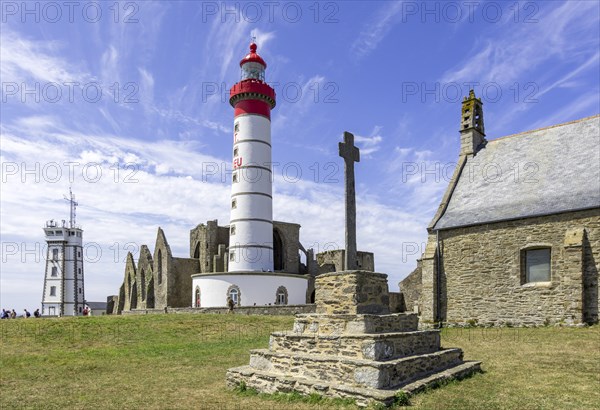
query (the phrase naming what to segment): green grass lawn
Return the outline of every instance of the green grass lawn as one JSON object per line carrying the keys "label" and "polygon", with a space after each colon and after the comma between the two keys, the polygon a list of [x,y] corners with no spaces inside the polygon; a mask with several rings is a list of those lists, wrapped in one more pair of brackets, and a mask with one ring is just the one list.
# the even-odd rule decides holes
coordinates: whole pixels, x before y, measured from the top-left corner
{"label": "green grass lawn", "polygon": [[[282,396],[277,399],[236,393],[225,389],[225,369],[249,363],[249,349],[267,347],[269,332],[277,330],[290,330],[294,317],[272,317],[228,315],[172,314],[167,315],[82,317],[78,318],[1,320],[0,408],[145,409],[279,409],[356,408],[352,405],[336,403],[313,404],[296,400],[282,403]],[[600,328],[595,326],[590,328],[486,329],[444,329],[442,333],[443,347],[463,347],[466,359],[482,360],[485,373],[410,398],[413,408],[422,409],[600,409]]]}

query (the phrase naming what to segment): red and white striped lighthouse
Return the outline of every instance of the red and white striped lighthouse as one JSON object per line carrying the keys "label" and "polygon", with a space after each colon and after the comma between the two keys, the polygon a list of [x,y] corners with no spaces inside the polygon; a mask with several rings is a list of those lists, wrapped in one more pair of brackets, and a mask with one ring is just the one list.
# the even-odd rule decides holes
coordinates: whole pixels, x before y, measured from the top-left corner
{"label": "red and white striped lighthouse", "polygon": [[250,52],[240,61],[241,73],[241,80],[230,89],[230,103],[235,110],[234,127],[233,160],[229,253],[228,272],[250,271],[255,272],[273,271],[273,242],[271,129],[270,112],[275,106],[275,90],[265,82],[265,71],[267,64],[256,52],[257,46],[254,42],[250,44]]}

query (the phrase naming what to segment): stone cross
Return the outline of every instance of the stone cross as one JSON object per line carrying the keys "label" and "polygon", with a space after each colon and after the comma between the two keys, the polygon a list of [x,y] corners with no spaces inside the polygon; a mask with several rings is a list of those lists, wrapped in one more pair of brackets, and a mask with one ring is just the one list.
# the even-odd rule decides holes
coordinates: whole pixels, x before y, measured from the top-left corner
{"label": "stone cross", "polygon": [[343,158],[345,163],[345,220],[346,224],[345,231],[345,270],[357,270],[357,265],[356,225],[356,210],[355,189],[354,162],[360,162],[359,149],[354,146],[354,135],[348,132],[344,132],[344,142],[339,142],[339,156]]}

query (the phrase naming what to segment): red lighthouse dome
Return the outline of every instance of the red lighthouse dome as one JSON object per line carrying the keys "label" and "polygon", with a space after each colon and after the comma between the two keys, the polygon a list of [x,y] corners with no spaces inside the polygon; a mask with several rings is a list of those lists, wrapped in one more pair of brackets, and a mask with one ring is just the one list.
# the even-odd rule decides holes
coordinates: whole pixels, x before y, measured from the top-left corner
{"label": "red lighthouse dome", "polygon": [[256,43],[252,42],[250,45],[250,51],[240,62],[240,67],[241,67],[245,64],[250,62],[254,62],[260,64],[266,69],[267,65],[265,61],[260,56],[256,51],[257,51],[257,47]]}

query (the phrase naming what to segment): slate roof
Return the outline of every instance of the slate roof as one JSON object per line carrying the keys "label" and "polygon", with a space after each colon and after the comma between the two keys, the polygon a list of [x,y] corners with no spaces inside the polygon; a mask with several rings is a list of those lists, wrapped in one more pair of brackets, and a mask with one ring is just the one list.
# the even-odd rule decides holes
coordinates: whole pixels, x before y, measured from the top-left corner
{"label": "slate roof", "polygon": [[460,175],[445,212],[435,225],[433,229],[443,229],[551,214],[600,207],[600,115],[575,121],[492,140],[473,157],[468,159]]}
{"label": "slate roof", "polygon": [[85,304],[90,308],[93,310],[106,310],[107,306],[107,302],[86,302]]}

